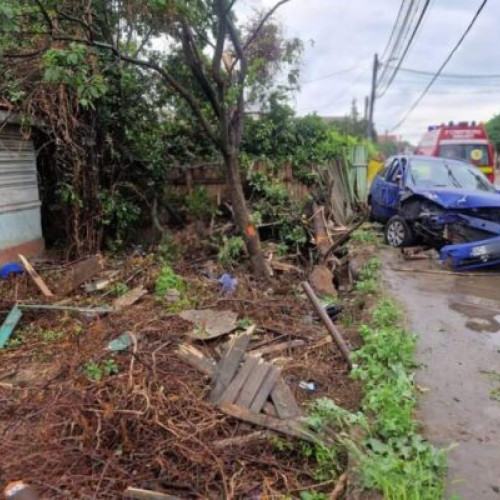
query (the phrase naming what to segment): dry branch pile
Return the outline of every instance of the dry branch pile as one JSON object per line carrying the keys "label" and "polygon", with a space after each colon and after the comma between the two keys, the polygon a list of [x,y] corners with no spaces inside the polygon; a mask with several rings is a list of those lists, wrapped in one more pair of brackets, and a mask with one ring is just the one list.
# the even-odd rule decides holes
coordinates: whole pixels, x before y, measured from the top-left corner
{"label": "dry branch pile", "polygon": [[[23,321],[27,326],[24,345],[0,353],[0,487],[10,480],[22,479],[35,486],[43,498],[117,498],[130,486],[161,491],[184,498],[249,498],[297,492],[316,483],[313,459],[302,457],[299,445],[289,449],[275,446],[276,435],[256,432],[256,428],[226,416],[205,401],[210,388],[209,380],[176,356],[177,346],[187,341],[190,323],[166,311],[166,306],[149,295],[131,308],[96,319],[71,316],[67,313],[26,311]],[[360,386],[348,378],[347,367],[339,352],[328,342],[313,349],[309,348],[325,336],[324,328],[310,320],[311,311],[306,302],[296,298],[297,283],[287,278],[276,278],[272,290],[260,287],[244,278],[237,297],[230,299],[217,298],[217,288],[187,269],[185,277],[198,297],[198,308],[232,309],[241,318],[251,318],[257,326],[257,334],[249,348],[255,349],[277,342],[301,339],[305,343],[265,357],[277,357],[284,379],[302,404],[315,397],[330,396],[345,408],[357,408]],[[113,357],[118,371],[96,382],[86,375],[85,368],[90,362],[101,363]],[[106,351],[107,342],[125,331],[131,331],[138,340],[129,350],[119,353]],[[130,283],[131,287],[141,284],[151,291],[157,269],[153,266]],[[226,340],[222,338],[196,344],[208,355],[216,358],[218,349]],[[16,297],[23,300],[35,292],[26,277],[21,277]],[[319,389],[313,395],[297,388],[299,380],[315,380]],[[34,332],[58,332],[54,339],[46,339]],[[10,303],[12,296],[3,295],[2,310]],[[360,339],[351,331],[350,344],[355,345]],[[40,272],[51,286],[50,272]],[[71,300],[83,302],[88,299],[73,296]],[[134,269],[140,262],[132,259]]]}

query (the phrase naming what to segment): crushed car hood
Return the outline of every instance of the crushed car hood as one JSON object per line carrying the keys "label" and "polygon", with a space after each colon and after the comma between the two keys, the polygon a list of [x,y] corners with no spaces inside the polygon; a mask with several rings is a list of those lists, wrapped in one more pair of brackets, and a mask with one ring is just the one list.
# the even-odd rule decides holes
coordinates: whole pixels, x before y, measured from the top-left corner
{"label": "crushed car hood", "polygon": [[443,188],[434,188],[430,189],[420,188],[411,188],[410,191],[415,194],[426,198],[438,204],[444,208],[451,209],[489,208],[500,208],[500,193],[487,192],[474,190]]}

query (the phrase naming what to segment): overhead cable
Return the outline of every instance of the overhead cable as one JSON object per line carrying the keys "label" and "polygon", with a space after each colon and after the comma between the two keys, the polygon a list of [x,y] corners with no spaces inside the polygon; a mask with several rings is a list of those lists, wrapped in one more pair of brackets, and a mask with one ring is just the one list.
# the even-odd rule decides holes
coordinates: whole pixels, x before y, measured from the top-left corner
{"label": "overhead cable", "polygon": [[390,131],[393,131],[399,128],[420,103],[429,91],[442,72],[463,42],[466,37],[469,33],[486,5],[488,0],[482,0],[480,5],[469,24],[451,51],[425,88],[421,94],[401,119]]}

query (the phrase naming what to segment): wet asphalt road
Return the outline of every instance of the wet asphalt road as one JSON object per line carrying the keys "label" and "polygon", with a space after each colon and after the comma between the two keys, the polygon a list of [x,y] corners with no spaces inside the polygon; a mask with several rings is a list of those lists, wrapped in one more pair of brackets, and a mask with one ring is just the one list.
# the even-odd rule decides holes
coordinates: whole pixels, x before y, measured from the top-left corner
{"label": "wet asphalt road", "polygon": [[[418,269],[440,269],[435,263],[428,261],[403,261],[396,251],[384,250],[385,267],[384,278],[390,291],[406,310],[410,330],[418,334],[417,357],[421,365],[415,382],[423,389],[419,401],[418,417],[423,423],[423,433],[428,439],[441,446],[455,445],[449,456],[449,470],[446,499],[455,494],[465,500],[500,500],[500,275],[492,276],[493,272],[500,273],[500,269],[486,273],[484,277],[463,277],[421,273]],[[396,272],[390,268],[413,268],[415,272]],[[498,401],[493,398],[498,388]]]}

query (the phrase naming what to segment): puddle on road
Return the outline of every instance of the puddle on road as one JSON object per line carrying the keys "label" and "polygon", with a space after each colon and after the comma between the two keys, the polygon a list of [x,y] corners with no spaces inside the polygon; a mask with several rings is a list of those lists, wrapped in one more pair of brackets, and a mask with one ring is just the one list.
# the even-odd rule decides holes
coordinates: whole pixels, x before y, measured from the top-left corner
{"label": "puddle on road", "polygon": [[459,278],[454,287],[449,300],[449,308],[462,314],[467,318],[466,327],[471,330],[477,332],[481,332],[496,333],[500,331],[500,278],[497,276],[489,277],[468,277]]}

